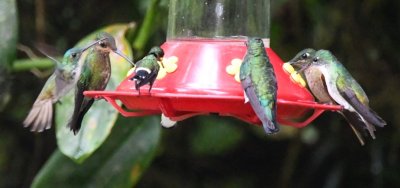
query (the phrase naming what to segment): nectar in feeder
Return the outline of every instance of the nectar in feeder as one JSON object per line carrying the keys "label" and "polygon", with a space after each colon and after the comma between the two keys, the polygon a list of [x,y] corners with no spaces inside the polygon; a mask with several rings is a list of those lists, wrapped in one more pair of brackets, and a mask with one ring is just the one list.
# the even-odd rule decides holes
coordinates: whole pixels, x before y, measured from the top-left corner
{"label": "nectar in feeder", "polygon": [[[278,82],[277,101],[277,120],[280,124],[302,127],[308,124],[326,110],[339,110],[339,106],[322,105],[315,103],[313,96],[304,88],[291,81],[290,76],[284,72],[282,60],[269,48],[270,0],[255,0],[209,1],[201,0],[197,1],[171,0],[169,6],[167,41],[160,47],[165,51],[164,59],[175,58],[174,72],[164,72],[162,78],[156,80],[150,93],[138,93],[132,85],[129,77],[120,84],[116,91],[87,91],[86,95],[94,97],[103,97],[125,116],[139,116],[162,113],[173,121],[179,121],[197,115],[216,113],[222,116],[232,116],[247,122],[261,125],[260,121],[249,104],[244,102],[243,90],[237,76],[238,68],[246,52],[245,40],[249,37],[258,37],[262,38],[267,53],[273,67]],[[115,101],[120,100],[127,109],[121,108]]]}

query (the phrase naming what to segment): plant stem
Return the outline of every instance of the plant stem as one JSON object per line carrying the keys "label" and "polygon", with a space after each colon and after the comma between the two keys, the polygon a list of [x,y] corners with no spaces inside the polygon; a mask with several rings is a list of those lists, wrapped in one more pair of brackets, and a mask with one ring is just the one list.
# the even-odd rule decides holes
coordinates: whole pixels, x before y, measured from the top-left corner
{"label": "plant stem", "polygon": [[44,36],[46,27],[45,29],[45,25],[46,16],[45,5],[45,1],[43,0],[35,0],[35,25],[37,42],[42,43],[46,42],[45,41],[45,37]]}
{"label": "plant stem", "polygon": [[28,71],[35,68],[40,69],[48,69],[54,67],[54,62],[51,60],[47,58],[37,58],[33,59],[22,59],[14,61],[12,68],[12,70],[13,72]]}
{"label": "plant stem", "polygon": [[157,8],[160,0],[152,0],[148,9],[147,10],[144,20],[141,27],[140,26],[139,32],[137,36],[135,41],[133,43],[133,48],[137,50],[143,50],[143,49],[148,41],[152,33],[151,31],[153,26],[157,11]]}

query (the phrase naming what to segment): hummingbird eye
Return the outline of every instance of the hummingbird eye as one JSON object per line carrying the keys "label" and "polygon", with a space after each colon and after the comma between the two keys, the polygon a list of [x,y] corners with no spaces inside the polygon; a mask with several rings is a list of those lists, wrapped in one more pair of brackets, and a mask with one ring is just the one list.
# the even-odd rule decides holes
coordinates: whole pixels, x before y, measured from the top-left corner
{"label": "hummingbird eye", "polygon": [[72,58],[76,58],[77,56],[77,54],[75,53],[73,53],[71,54]]}
{"label": "hummingbird eye", "polygon": [[99,43],[102,48],[106,48],[107,46],[105,42],[102,41],[100,42]]}
{"label": "hummingbird eye", "polygon": [[305,59],[309,57],[311,55],[308,53],[304,53],[303,55],[302,53],[302,58]]}
{"label": "hummingbird eye", "polygon": [[318,62],[319,58],[320,57],[315,57],[313,60],[313,62]]}

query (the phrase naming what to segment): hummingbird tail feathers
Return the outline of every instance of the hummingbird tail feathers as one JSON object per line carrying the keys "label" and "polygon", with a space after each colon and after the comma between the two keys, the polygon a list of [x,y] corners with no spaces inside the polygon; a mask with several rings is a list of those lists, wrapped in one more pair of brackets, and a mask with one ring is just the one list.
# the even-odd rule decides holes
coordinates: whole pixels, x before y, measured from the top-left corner
{"label": "hummingbird tail feathers", "polygon": [[94,99],[91,99],[86,102],[83,103],[82,109],[79,109],[79,110],[76,114],[74,110],[74,113],[69,124],[70,129],[74,132],[74,135],[76,135],[79,131],[81,127],[82,122],[85,115],[92,105],[94,101]]}
{"label": "hummingbird tail feathers", "polygon": [[84,100],[82,107],[82,109],[80,109],[78,113],[75,113],[75,110],[74,112],[72,120],[69,125],[70,128],[74,133],[75,136],[79,131],[81,127],[82,122],[85,115],[92,105],[94,101],[94,99],[89,99],[91,100]]}
{"label": "hummingbird tail feathers", "polygon": [[376,112],[372,110],[369,106],[364,104],[359,100],[355,94],[355,93],[348,89],[343,92],[342,93],[343,97],[350,103],[357,112],[361,115],[363,119],[371,124],[381,127],[383,127],[387,124],[386,123],[382,118],[378,116]]}
{"label": "hummingbird tail feathers", "polygon": [[[344,116],[344,117],[347,121],[349,125],[352,129],[356,136],[360,142],[361,145],[365,145],[365,142],[363,136],[367,136],[367,134],[365,130],[366,128],[365,122],[361,119],[359,114],[356,112],[352,112],[348,110],[343,110],[343,111],[339,113]],[[374,134],[373,135],[374,137]]]}
{"label": "hummingbird tail feathers", "polygon": [[273,134],[278,132],[279,131],[279,127],[277,126],[276,119],[276,100],[272,106],[274,107],[271,110],[268,106],[270,105],[262,105],[265,103],[270,103],[273,101],[259,101],[257,95],[256,97],[255,89],[251,87],[250,87],[245,90],[246,94],[249,99],[251,105],[258,118],[259,118],[263,125],[264,131],[268,134]]}
{"label": "hummingbird tail feathers", "polygon": [[376,139],[375,133],[374,133],[376,130],[374,126],[368,122],[366,122],[366,127],[368,131],[373,139]]}
{"label": "hummingbird tail feathers", "polygon": [[277,122],[272,122],[271,120],[267,119],[263,119],[262,121],[261,119],[263,126],[264,130],[266,133],[267,134],[274,134],[278,132],[279,132],[279,128],[276,123]]}
{"label": "hummingbird tail feathers", "polygon": [[271,100],[261,99],[259,100],[260,97],[256,94],[256,89],[249,77],[242,80],[241,79],[241,84],[244,89],[245,94],[250,102],[251,106],[255,113],[262,123],[266,134],[273,134],[278,132],[279,128],[276,122],[276,93],[272,93],[277,91],[276,89],[272,88],[270,93],[272,96],[275,96],[275,98],[271,98]]}
{"label": "hummingbird tail feathers", "polygon": [[370,108],[369,109],[368,116],[365,117],[366,120],[372,124],[380,127],[383,127],[388,124],[374,111]]}
{"label": "hummingbird tail feathers", "polygon": [[52,124],[53,116],[53,103],[52,99],[41,100],[37,99],[33,105],[32,108],[29,113],[25,119],[23,123],[24,127],[28,127],[31,126],[31,131],[34,132],[41,132],[45,130],[46,129],[50,129]]}
{"label": "hummingbird tail feathers", "polygon": [[75,104],[73,114],[68,124],[69,129],[73,132],[75,136],[79,131],[81,127],[81,124],[83,120],[84,116],[88,110],[89,110],[92,105],[94,101],[94,99],[89,99],[84,97],[83,93],[84,89],[85,88],[80,85],[78,85],[77,90],[75,94]]}
{"label": "hummingbird tail feathers", "polygon": [[361,145],[364,146],[365,144],[365,142],[362,135],[361,134],[355,127],[354,125],[353,127],[353,125],[349,123],[349,125],[355,134]]}

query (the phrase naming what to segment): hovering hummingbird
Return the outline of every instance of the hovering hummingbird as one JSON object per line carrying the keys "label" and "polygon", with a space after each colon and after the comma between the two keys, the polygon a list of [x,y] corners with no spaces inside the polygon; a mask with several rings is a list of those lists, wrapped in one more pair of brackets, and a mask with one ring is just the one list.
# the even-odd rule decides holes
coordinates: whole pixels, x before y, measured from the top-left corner
{"label": "hovering hummingbird", "polygon": [[134,66],[134,63],[120,51],[117,49],[115,39],[109,33],[101,32],[96,35],[96,40],[100,40],[88,53],[84,61],[80,75],[76,85],[75,100],[75,104],[73,114],[67,126],[76,134],[80,130],[82,121],[86,113],[90,108],[94,102],[94,98],[88,98],[83,95],[83,92],[87,90],[104,90],[107,85],[111,75],[111,67],[109,55],[111,51],[117,54],[125,59]]}
{"label": "hovering hummingbird", "polygon": [[45,129],[49,129],[52,125],[53,111],[53,104],[56,102],[73,88],[77,81],[80,70],[79,61],[82,53],[100,41],[99,40],[82,48],[72,48],[66,51],[63,58],[62,62],[60,62],[54,58],[44,54],[48,57],[54,61],[56,65],[56,68],[54,72],[48,79],[39,95],[35,101],[28,115],[23,123],[26,128],[31,125],[31,131],[41,132]]}
{"label": "hovering hummingbird", "polygon": [[164,52],[161,48],[156,46],[157,47],[153,47],[145,57],[136,63],[136,67],[134,71],[135,72],[135,76],[134,76],[129,80],[134,80],[135,82],[135,86],[136,90],[138,90],[140,95],[140,89],[143,85],[148,84],[150,85],[149,90],[150,93],[152,86],[157,77],[160,67],[157,61],[162,61],[163,55],[164,57]]}
{"label": "hovering hummingbird", "polygon": [[[295,64],[299,61],[299,65],[304,70],[304,74],[309,85],[311,91],[320,102],[343,105],[344,109],[338,113],[342,114],[349,123],[352,129],[355,133],[361,144],[364,145],[364,141],[360,133],[362,131],[366,129],[374,140],[376,135],[374,134],[375,128],[373,125],[383,127],[387,123],[380,117],[369,106],[369,100],[363,89],[361,87],[342,64],[337,59],[332,53],[326,50],[319,50],[308,58],[308,62],[304,61],[300,61],[295,57],[291,62]],[[300,51],[299,56],[303,56]]]}
{"label": "hovering hummingbird", "polygon": [[269,57],[267,56],[263,42],[260,38],[249,38],[246,44],[247,48],[247,52],[241,65],[240,70],[240,80],[245,93],[245,103],[249,101],[254,111],[263,124],[264,129],[267,134],[277,133],[280,130],[276,122],[277,94],[277,82],[273,67],[270,62]]}

